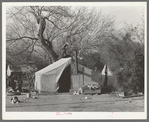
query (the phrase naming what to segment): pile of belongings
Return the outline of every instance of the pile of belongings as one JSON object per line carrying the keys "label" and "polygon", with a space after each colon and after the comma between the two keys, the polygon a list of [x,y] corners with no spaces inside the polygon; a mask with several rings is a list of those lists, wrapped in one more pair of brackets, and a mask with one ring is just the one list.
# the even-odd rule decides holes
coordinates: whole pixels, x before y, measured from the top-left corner
{"label": "pile of belongings", "polygon": [[[82,85],[82,87],[78,89],[77,93],[75,90],[73,94],[77,94],[78,95],[83,93],[87,90],[94,91],[99,90],[101,90],[101,87],[97,84],[90,84],[86,85]],[[100,91],[100,92],[101,92],[102,91]]]}
{"label": "pile of belongings", "polygon": [[15,95],[15,91],[11,88],[13,87],[8,87],[6,90],[7,97],[8,96],[10,96]]}
{"label": "pile of belongings", "polygon": [[7,95],[20,95],[21,93],[19,90],[15,91],[11,88],[13,87],[8,87],[6,91]]}
{"label": "pile of belongings", "polygon": [[88,84],[87,87],[91,90],[101,89],[99,88],[101,87],[97,84]]}
{"label": "pile of belongings", "polygon": [[33,91],[29,91],[31,92],[29,93],[31,98],[37,99],[38,95],[38,91],[32,90]]}
{"label": "pile of belongings", "polygon": [[124,92],[115,92],[116,96],[119,97],[124,97],[125,96]]}
{"label": "pile of belongings", "polygon": [[7,89],[7,93],[12,92],[16,92],[11,88],[13,87],[8,87]]}
{"label": "pile of belongings", "polygon": [[83,93],[83,91],[82,87],[77,90],[79,91],[74,91],[73,95],[74,93],[74,95],[78,95]]}

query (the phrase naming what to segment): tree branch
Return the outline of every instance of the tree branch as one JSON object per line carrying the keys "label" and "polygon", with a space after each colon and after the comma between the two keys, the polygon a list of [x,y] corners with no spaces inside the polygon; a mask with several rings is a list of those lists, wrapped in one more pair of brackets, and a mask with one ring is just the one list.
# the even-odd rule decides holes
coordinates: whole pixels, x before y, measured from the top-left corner
{"label": "tree branch", "polygon": [[24,38],[34,40],[38,40],[38,38],[34,38],[25,36],[23,37],[12,39],[8,39],[5,41],[11,41],[15,40],[26,39]]}
{"label": "tree branch", "polygon": [[60,30],[64,30],[60,28],[54,23],[54,22],[50,20],[46,17],[46,19],[50,22],[57,28]]}

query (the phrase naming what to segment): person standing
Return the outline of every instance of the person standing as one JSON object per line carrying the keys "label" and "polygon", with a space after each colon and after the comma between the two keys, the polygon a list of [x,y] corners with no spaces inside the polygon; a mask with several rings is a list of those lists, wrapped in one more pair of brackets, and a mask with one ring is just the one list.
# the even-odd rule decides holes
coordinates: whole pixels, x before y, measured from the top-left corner
{"label": "person standing", "polygon": [[70,44],[66,43],[63,48],[61,53],[59,57],[59,59],[63,58],[67,56],[67,54],[66,50],[69,45]]}
{"label": "person standing", "polygon": [[11,78],[9,78],[10,76],[6,76],[6,88],[9,88],[10,86],[9,80],[10,81],[9,79]]}
{"label": "person standing", "polygon": [[18,80],[19,84],[19,88],[18,86],[20,92],[22,92],[22,87],[23,81],[21,76],[20,75]]}
{"label": "person standing", "polygon": [[18,92],[19,88],[19,76],[17,74],[15,81],[16,85],[15,90],[16,91]]}
{"label": "person standing", "polygon": [[15,91],[16,85],[15,81],[14,83],[15,77],[15,75],[11,74],[10,78],[10,82],[9,83],[11,88]]}

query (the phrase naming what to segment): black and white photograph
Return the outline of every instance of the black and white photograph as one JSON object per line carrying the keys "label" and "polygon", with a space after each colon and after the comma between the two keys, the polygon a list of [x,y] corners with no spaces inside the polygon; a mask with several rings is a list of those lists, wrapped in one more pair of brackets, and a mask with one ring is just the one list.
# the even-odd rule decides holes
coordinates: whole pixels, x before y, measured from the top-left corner
{"label": "black and white photograph", "polygon": [[5,120],[33,120],[76,119],[90,119],[94,120],[99,119],[147,119],[147,34],[147,2],[62,2],[6,2],[8,3],[3,2],[2,5],[2,118]]}

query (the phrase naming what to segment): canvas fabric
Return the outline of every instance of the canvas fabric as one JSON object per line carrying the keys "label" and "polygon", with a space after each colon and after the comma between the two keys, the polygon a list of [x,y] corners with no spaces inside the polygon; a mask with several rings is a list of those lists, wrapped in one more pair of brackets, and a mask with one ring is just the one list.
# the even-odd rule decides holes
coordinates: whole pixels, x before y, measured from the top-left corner
{"label": "canvas fabric", "polygon": [[9,65],[8,64],[7,72],[7,76],[10,76],[12,71],[11,70]]}
{"label": "canvas fabric", "polygon": [[106,66],[107,66],[107,76],[113,76],[113,74],[110,70],[108,66],[106,65],[105,64],[101,74],[104,75],[105,75],[106,70]]}
{"label": "canvas fabric", "polygon": [[35,75],[35,89],[39,91],[39,92],[44,91],[57,91],[59,88],[59,80],[64,70],[71,62],[71,58],[63,58],[59,60],[41,70],[36,72]]}

